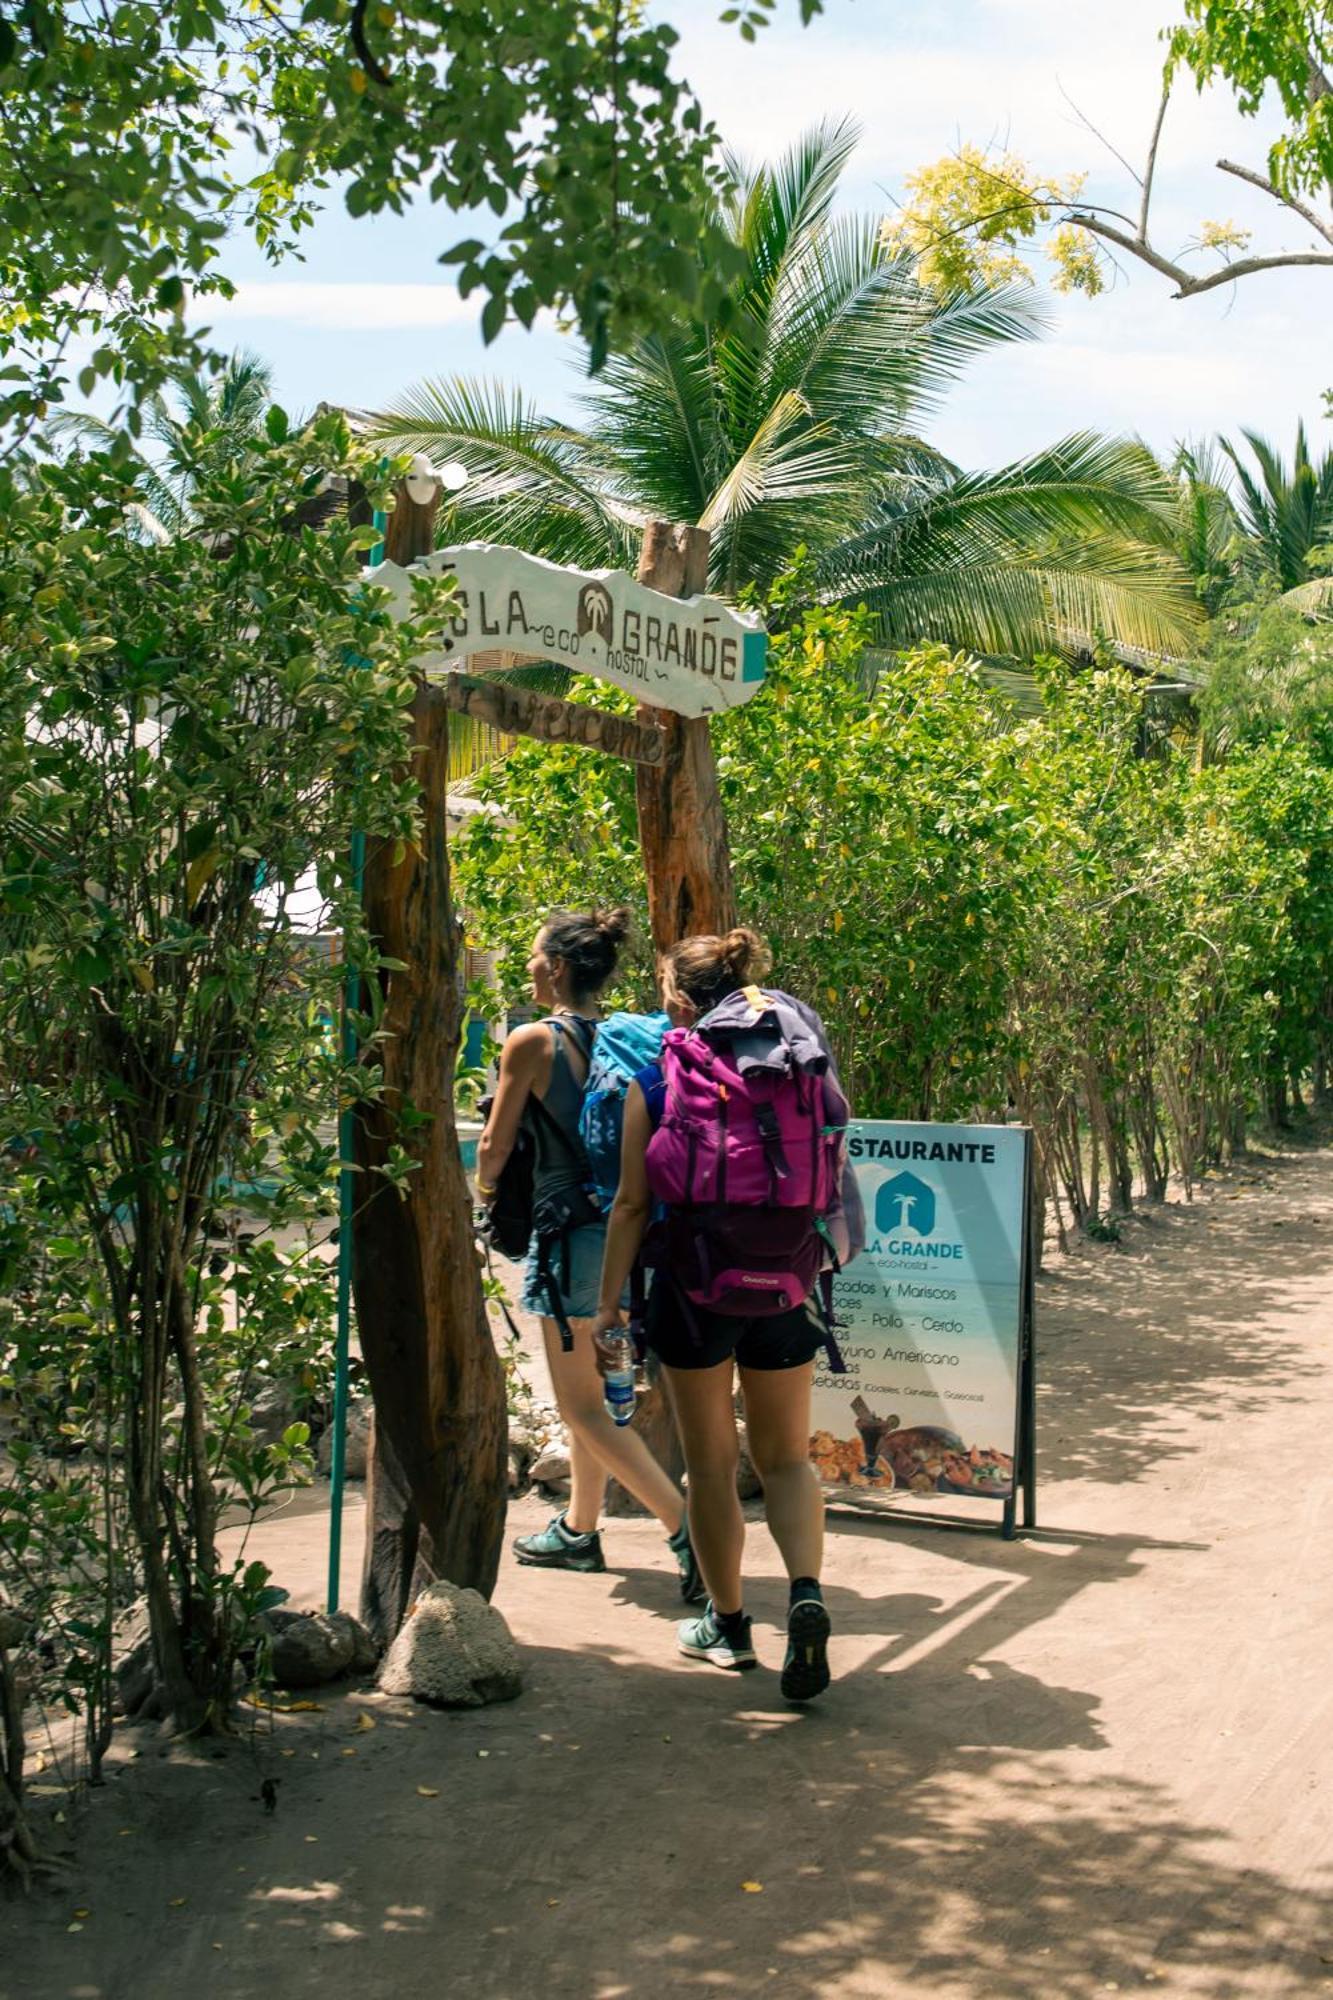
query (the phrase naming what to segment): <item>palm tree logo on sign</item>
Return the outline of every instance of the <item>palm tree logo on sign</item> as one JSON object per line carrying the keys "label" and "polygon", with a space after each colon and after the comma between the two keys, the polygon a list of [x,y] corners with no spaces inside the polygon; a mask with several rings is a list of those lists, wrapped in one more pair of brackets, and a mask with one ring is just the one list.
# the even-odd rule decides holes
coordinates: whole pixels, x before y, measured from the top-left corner
{"label": "palm tree logo on sign", "polygon": [[613,629],[613,604],[609,589],[596,581],[583,584],[578,597],[577,631],[581,640],[587,637],[599,640],[603,647],[610,647]]}
{"label": "palm tree logo on sign", "polygon": [[920,1239],[933,1233],[936,1216],[936,1199],[934,1189],[913,1173],[903,1171],[881,1184],[876,1196],[876,1225],[880,1232],[888,1234],[909,1230]]}

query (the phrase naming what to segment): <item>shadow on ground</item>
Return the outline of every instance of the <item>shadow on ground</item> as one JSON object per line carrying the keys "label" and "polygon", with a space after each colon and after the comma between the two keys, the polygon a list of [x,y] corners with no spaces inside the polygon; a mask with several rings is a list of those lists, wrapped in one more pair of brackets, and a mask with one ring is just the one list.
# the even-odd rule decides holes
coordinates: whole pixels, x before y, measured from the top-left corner
{"label": "shadow on ground", "polygon": [[[1193,1553],[1190,1544],[1057,1534],[1034,1546],[952,1536],[948,1558],[978,1570],[961,1595],[828,1593],[837,1628],[860,1659],[825,1703],[802,1713],[780,1703],[772,1667],[739,1678],[655,1663],[601,1644],[527,1648],[528,1691],[518,1704],[460,1717],[382,1703],[373,1732],[359,1730],[355,1696],[280,1722],[276,1737],[188,1767],[157,1755],[150,1735],[89,1826],[80,1899],[132,1893],[144,1902],[132,1948],[98,1951],[95,1909],[80,1937],[48,1935],[46,1956],[68,1974],[40,1988],[46,2000],[137,2000],[189,1991],[193,2000],[324,1994],[333,1979],[371,2000],[470,1993],[484,2000],[704,2000],[780,1992],[791,2000],[986,1993],[993,2000],[1089,2000],[1114,1985],[1231,2000],[1320,1992],[1331,1946],[1327,1879],[1300,1889],[1252,1865],[1218,1831],[1185,1819],[1160,1786],[1120,1774],[1096,1780],[1104,1740],[1097,1695],[1018,1671],[995,1655],[1085,1589],[1134,1578],[1150,1553]],[[174,1859],[159,1881],[121,1891],[114,1876],[126,1842],[145,1832]],[[617,1579],[620,1599],[665,1614],[677,1609],[665,1570],[641,1568]],[[768,1628],[782,1609],[781,1583],[758,1583],[753,1609]],[[255,1796],[262,1769],[281,1778],[279,1814],[263,1818]],[[846,1533],[884,1538],[878,1524],[846,1523]],[[1068,1753],[1095,1781],[1076,1783]]]}
{"label": "shadow on ground", "polygon": [[[1328,1202],[1327,1179],[1310,1176],[1310,1156],[1295,1152],[1262,1162],[1262,1182],[1271,1192],[1260,1217],[1246,1197],[1260,1181],[1259,1171],[1239,1174],[1200,1201],[1145,1208],[1128,1224],[1125,1243],[1110,1249],[1088,1247],[1038,1281],[1037,1317],[1039,1461],[1045,1479],[1083,1478],[1113,1484],[1136,1480],[1187,1448],[1177,1441],[1182,1419],[1216,1419],[1223,1400],[1233,1421],[1283,1398],[1301,1398],[1310,1358],[1293,1347],[1284,1324],[1296,1293],[1333,1279],[1333,1211]],[[1207,1256],[1201,1258],[1199,1238],[1206,1231]]]}

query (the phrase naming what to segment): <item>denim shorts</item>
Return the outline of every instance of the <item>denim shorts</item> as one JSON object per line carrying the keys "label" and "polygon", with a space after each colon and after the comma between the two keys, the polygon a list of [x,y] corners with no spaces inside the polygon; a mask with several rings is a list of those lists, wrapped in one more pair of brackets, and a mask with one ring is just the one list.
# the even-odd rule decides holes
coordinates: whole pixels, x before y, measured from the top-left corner
{"label": "denim shorts", "polygon": [[[569,1318],[593,1318],[598,1307],[606,1225],[600,1221],[572,1231],[563,1242],[551,1245],[551,1268],[560,1292],[563,1310]],[[539,1283],[536,1241],[534,1236],[526,1259],[520,1305],[525,1310],[548,1318],[553,1317],[549,1300]],[[568,1257],[568,1278],[565,1282],[566,1250]]]}

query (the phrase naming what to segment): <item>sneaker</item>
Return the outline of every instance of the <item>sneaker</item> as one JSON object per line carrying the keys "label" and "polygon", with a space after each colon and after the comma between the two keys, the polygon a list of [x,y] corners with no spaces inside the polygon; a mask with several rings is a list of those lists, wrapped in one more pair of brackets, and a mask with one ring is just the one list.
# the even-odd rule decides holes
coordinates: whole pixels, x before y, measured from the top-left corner
{"label": "sneaker", "polygon": [[554,1516],[545,1530],[516,1538],[512,1546],[520,1563],[601,1574],[606,1568],[599,1532],[595,1530],[576,1534],[566,1526],[563,1511]]}
{"label": "sneaker", "polygon": [[684,1521],[680,1529],[668,1539],[668,1544],[678,1564],[680,1597],[687,1604],[699,1604],[705,1601],[707,1592],[689,1534],[688,1521]]}
{"label": "sneaker", "polygon": [[706,1661],[728,1670],[745,1670],[757,1666],[757,1661],[751,1641],[751,1621],[745,1617],[738,1637],[728,1636],[722,1629],[710,1602],[700,1618],[683,1621],[677,1628],[678,1650],[686,1656]]}
{"label": "sneaker", "polygon": [[827,1658],[827,1646],[832,1626],[828,1613],[821,1600],[803,1599],[792,1606],[788,1617],[788,1645],[780,1682],[782,1697],[793,1702],[805,1702],[823,1692],[829,1686],[830,1676]]}

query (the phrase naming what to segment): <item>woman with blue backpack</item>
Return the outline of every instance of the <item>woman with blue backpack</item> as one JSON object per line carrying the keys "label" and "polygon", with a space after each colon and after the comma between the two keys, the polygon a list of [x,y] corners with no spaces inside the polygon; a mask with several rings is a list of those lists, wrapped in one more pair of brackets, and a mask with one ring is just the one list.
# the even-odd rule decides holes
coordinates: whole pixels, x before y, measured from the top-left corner
{"label": "woman with blue backpack", "polygon": [[517,1027],[504,1041],[494,1099],[478,1147],[476,1191],[489,1206],[501,1195],[501,1179],[524,1130],[532,1147],[531,1236],[520,1303],[540,1318],[556,1401],[570,1436],[571,1488],[569,1502],[540,1533],[518,1537],[513,1547],[521,1563],[601,1573],[606,1567],[598,1528],[608,1476],[613,1476],[662,1522],[680,1573],[681,1597],[695,1603],[704,1593],[690,1545],[683,1496],[635,1430],[617,1425],[607,1412],[589,1325],[597,1306],[609,1196],[599,1195],[583,1134],[585,1091],[600,1021],[598,997],[612,975],[629,924],[626,911],[581,915],[556,910],[539,931],[526,967],[535,1003],[548,1011],[545,1019]]}
{"label": "woman with blue backpack", "polygon": [[662,1001],[673,1023],[659,1062],[643,1069],[625,1099],[620,1185],[611,1213],[595,1329],[601,1365],[609,1365],[624,1286],[637,1265],[651,1274],[642,1334],[666,1376],[687,1464],[690,1531],[710,1600],[702,1614],[678,1626],[679,1649],[687,1656],[737,1670],[757,1664],[740,1583],[744,1522],[737,1494],[736,1369],[745,1406],[749,1454],[763,1485],[766,1517],[787,1569],[790,1587],[782,1692],[790,1701],[806,1701],[827,1687],[830,1622],[820,1591],[825,1507],[809,1451],[814,1357],[825,1347],[833,1369],[842,1370],[832,1330],[830,1273],[859,1249],[859,1212],[844,1209],[847,1111],[818,1016],[800,1002],[752,983],[768,968],[768,955],[754,931],[738,928],[725,937],[691,937],[666,952],[661,963]]}

